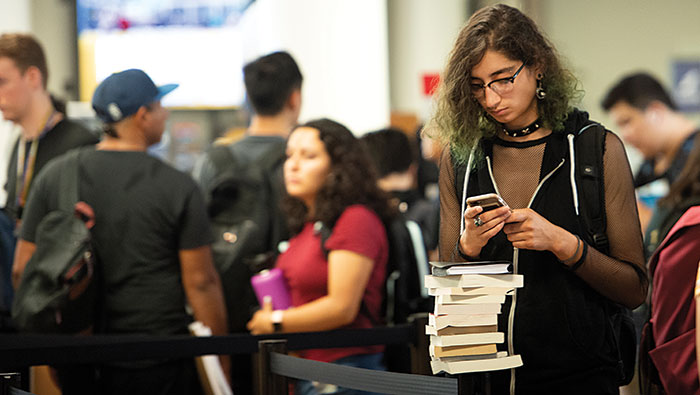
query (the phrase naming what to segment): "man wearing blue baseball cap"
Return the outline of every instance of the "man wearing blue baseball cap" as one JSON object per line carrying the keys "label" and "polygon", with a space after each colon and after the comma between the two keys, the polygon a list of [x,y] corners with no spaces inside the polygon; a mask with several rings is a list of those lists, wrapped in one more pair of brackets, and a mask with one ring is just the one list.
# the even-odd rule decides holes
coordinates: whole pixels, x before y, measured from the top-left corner
{"label": "man wearing blue baseball cap", "polygon": [[[91,231],[93,244],[99,263],[104,302],[97,328],[100,333],[171,335],[188,333],[188,324],[194,319],[210,327],[213,334],[226,334],[226,314],[219,277],[212,263],[210,245],[212,238],[201,192],[190,176],[175,169],[145,152],[149,146],[159,141],[164,131],[168,112],[160,103],[162,97],[174,89],[176,85],[156,86],[148,75],[140,70],[132,69],[110,75],[95,89],[92,104],[99,118],[105,122],[105,136],[95,150],[82,150],[78,158],[80,178],[79,197],[94,210],[95,221]],[[193,358],[183,360],[123,362],[91,367],[89,372],[97,372],[94,387],[88,387],[85,370],[58,369],[64,394],[89,393],[112,394],[197,394],[201,391]],[[20,237],[15,272],[17,278],[36,247],[35,235],[38,224],[45,215],[56,208],[59,179],[57,172],[60,168],[57,162],[49,165],[36,181],[37,192],[30,196]],[[228,359],[223,359],[224,371],[228,372]],[[190,305],[193,317],[186,311],[186,304]]]}

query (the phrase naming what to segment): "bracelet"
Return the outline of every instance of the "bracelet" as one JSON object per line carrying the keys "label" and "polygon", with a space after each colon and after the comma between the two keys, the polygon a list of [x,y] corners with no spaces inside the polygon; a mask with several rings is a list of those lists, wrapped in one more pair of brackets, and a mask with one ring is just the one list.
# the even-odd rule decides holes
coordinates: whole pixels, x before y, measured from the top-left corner
{"label": "bracelet", "polygon": [[583,250],[581,258],[570,267],[571,272],[572,271],[576,271],[584,262],[587,255],[588,249],[588,245],[586,242],[582,242],[583,244]]}
{"label": "bracelet", "polygon": [[578,254],[581,247],[581,240],[579,236],[575,234],[574,236],[576,237],[577,241],[577,246],[575,251],[572,256],[566,259],[559,261],[568,266],[568,264],[574,260]]}

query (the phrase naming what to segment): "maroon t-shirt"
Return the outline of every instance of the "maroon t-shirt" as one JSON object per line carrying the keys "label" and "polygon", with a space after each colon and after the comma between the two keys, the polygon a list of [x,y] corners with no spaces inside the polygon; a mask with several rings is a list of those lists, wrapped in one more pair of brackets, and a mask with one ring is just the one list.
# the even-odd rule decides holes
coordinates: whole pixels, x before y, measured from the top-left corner
{"label": "maroon t-shirt", "polygon": [[[364,294],[363,300],[369,312],[375,317],[379,317],[382,301],[382,292],[385,280],[388,255],[388,243],[385,229],[380,219],[372,210],[360,205],[352,205],[343,212],[333,228],[331,235],[326,242],[326,248],[329,252],[333,250],[348,250],[369,258],[375,263]],[[308,222],[302,231],[290,240],[288,249],[277,259],[276,267],[282,269],[290,291],[293,306],[299,306],[327,295],[328,271],[328,263],[321,247],[321,237],[314,230],[313,222]],[[302,357],[325,362],[331,362],[347,356],[382,352],[384,347],[378,346],[340,348],[306,350],[301,353]],[[373,326],[372,321],[361,309],[353,323],[343,328],[368,328]]]}

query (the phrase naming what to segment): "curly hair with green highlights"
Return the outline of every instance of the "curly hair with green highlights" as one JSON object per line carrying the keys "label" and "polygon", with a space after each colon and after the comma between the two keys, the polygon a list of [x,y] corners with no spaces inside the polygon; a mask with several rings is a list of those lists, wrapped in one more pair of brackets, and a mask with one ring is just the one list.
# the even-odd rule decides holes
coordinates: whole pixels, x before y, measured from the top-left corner
{"label": "curly hair with green highlights", "polygon": [[[436,94],[435,112],[429,124],[429,128],[439,140],[449,143],[456,161],[465,162],[472,150],[477,147],[480,139],[495,136],[502,126],[486,114],[483,108],[471,92],[471,71],[481,61],[487,50],[496,51],[511,59],[522,61],[527,67],[538,68],[543,75],[542,86],[546,91],[546,99],[537,101],[538,113],[545,127],[555,131],[563,129],[564,122],[572,107],[572,102],[580,97],[581,91],[577,89],[578,82],[571,72],[564,68],[554,47],[540,31],[534,21],[517,9],[509,6],[499,4],[478,10],[469,20],[466,26],[460,32],[449,58]],[[482,154],[476,150],[477,157]]]}

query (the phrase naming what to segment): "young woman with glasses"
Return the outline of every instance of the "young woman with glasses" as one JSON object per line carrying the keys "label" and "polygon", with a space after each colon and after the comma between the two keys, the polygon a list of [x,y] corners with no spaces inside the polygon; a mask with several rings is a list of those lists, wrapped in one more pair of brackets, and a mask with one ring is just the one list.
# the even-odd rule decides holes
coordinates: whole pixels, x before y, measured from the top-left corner
{"label": "young woman with glasses", "polygon": [[[440,179],[441,220],[440,231],[440,260],[513,260],[515,271],[524,275],[525,286],[508,299],[499,318],[499,330],[507,334],[502,349],[522,356],[523,366],[510,371],[495,372],[492,377],[493,393],[563,393],[600,394],[617,393],[622,376],[619,363],[618,345],[610,318],[613,307],[618,304],[633,308],[643,302],[648,286],[630,168],[620,138],[587,119],[588,115],[570,106],[577,95],[575,78],[562,65],[557,53],[532,20],[516,9],[505,5],[495,5],[477,11],[459,34],[438,90],[437,110],[429,128],[451,145],[441,158]],[[581,200],[578,182],[580,178],[576,143],[582,133],[597,133],[604,139],[601,169],[587,167],[593,177],[599,175],[605,198],[600,205],[605,212],[607,245],[594,243],[582,220],[587,202]],[[463,203],[468,197],[492,192],[499,194],[509,206],[485,211],[480,206],[468,207]]]}

